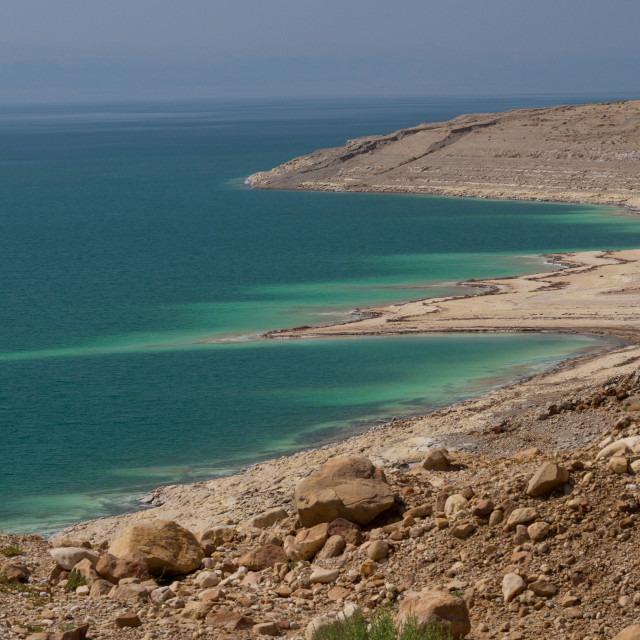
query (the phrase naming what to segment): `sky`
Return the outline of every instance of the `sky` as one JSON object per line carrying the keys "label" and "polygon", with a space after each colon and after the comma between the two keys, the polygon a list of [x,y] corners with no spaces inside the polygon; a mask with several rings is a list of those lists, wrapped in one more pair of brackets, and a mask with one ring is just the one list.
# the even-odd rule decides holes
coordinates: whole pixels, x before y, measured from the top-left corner
{"label": "sky", "polygon": [[403,96],[640,91],[640,1],[632,0],[250,0],[5,0],[0,28],[0,103],[119,99],[271,97]]}

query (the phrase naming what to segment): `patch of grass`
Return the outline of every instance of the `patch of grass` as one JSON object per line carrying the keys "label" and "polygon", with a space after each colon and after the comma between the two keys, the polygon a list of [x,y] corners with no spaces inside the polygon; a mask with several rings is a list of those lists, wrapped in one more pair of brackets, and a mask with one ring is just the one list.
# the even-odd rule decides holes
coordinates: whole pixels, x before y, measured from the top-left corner
{"label": "patch of grass", "polygon": [[33,588],[18,581],[9,581],[7,577],[7,572],[3,571],[0,575],[0,593],[14,592],[31,593],[35,593]]}
{"label": "patch of grass", "polygon": [[70,631],[74,630],[76,626],[75,622],[70,622],[68,623],[60,623],[58,626],[59,630],[62,632]]}
{"label": "patch of grass", "polygon": [[1,554],[7,557],[13,557],[23,555],[23,551],[19,547],[13,546],[8,546],[0,549],[0,554]]}
{"label": "patch of grass", "polygon": [[42,632],[44,631],[44,627],[39,625],[24,625],[23,629],[24,627],[28,633],[37,633]]}
{"label": "patch of grass", "polygon": [[78,587],[86,585],[86,579],[82,575],[77,569],[73,569],[68,575],[67,580],[67,584],[63,587],[67,590],[74,590]]}
{"label": "patch of grass", "polygon": [[372,617],[369,625],[360,612],[343,625],[338,624],[324,628],[314,634],[313,640],[451,640],[450,634],[443,632],[441,628],[434,624],[430,625],[426,628],[419,628],[415,617],[410,617],[399,630],[395,626],[391,611],[387,607],[379,609]]}
{"label": "patch of grass", "polygon": [[297,567],[298,563],[299,562],[294,561],[290,561],[288,564],[288,568],[291,570],[295,569]]}

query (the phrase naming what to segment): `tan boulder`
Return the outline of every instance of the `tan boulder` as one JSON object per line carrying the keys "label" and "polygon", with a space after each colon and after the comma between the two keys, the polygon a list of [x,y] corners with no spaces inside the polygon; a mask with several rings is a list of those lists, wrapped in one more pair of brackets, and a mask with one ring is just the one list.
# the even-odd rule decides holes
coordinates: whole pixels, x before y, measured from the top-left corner
{"label": "tan boulder", "polygon": [[519,525],[529,524],[537,519],[539,515],[536,509],[531,507],[526,507],[524,508],[518,508],[511,512],[504,527],[506,531],[510,531],[514,529]]}
{"label": "tan boulder", "polygon": [[467,508],[468,504],[468,500],[460,494],[454,494],[449,496],[446,500],[444,507],[444,512],[446,517],[450,519],[456,514],[460,511]]}
{"label": "tan boulder", "polygon": [[394,504],[394,497],[383,471],[374,466],[367,458],[350,456],[331,458],[315,472],[298,484],[295,494],[295,504],[303,526],[310,527],[323,522],[330,522],[337,518],[343,518],[361,525],[369,524],[375,517],[389,508]]}
{"label": "tan boulder", "polygon": [[282,547],[274,545],[267,544],[247,552],[236,561],[238,566],[244,566],[251,571],[260,571],[273,566],[278,563],[286,563],[288,559],[286,554]]}
{"label": "tan boulder", "polygon": [[108,594],[110,598],[123,602],[129,602],[135,604],[143,603],[149,601],[149,591],[143,586],[139,584],[126,584],[113,586],[111,590]]}
{"label": "tan boulder", "polygon": [[86,558],[90,560],[93,565],[97,563],[99,556],[98,554],[88,549],[81,547],[59,547],[48,550],[49,552],[55,562],[65,570],[70,571],[77,563]]}
{"label": "tan boulder", "polygon": [[527,489],[527,494],[535,497],[545,495],[552,492],[557,489],[561,488],[569,480],[569,472],[562,467],[550,462],[546,462],[540,467],[529,481]]}
{"label": "tan boulder", "polygon": [[284,508],[275,508],[254,516],[242,524],[243,527],[258,528],[263,529],[271,526],[278,522],[290,517],[288,513]]}
{"label": "tan boulder", "polygon": [[542,521],[536,522],[528,526],[527,531],[529,538],[533,541],[540,541],[544,539],[548,536],[550,530],[550,526],[547,522]]}
{"label": "tan boulder", "polygon": [[448,470],[452,467],[447,450],[445,449],[436,449],[428,452],[428,453],[424,460],[420,463],[422,468],[426,470]]}
{"label": "tan boulder", "polygon": [[636,435],[614,441],[606,446],[597,454],[596,459],[606,459],[616,455],[636,454],[640,453],[640,436]]}
{"label": "tan boulder", "polygon": [[414,598],[408,598],[402,601],[399,608],[398,621],[400,625],[404,624],[410,616],[414,616],[419,628],[423,629],[435,625],[441,628],[444,634],[450,634],[452,640],[458,640],[465,637],[471,631],[471,626],[468,609],[465,601],[446,592],[438,591],[421,592]]}
{"label": "tan boulder", "polygon": [[215,611],[207,614],[207,621],[209,625],[216,629],[223,629],[229,631],[238,631],[251,629],[255,624],[254,620],[234,611]]}
{"label": "tan boulder", "polygon": [[640,640],[640,625],[633,625],[628,627],[627,627],[618,633],[612,640]]}
{"label": "tan boulder", "polygon": [[203,548],[206,556],[209,556],[220,546],[226,542],[231,542],[237,533],[235,527],[227,526],[223,527],[216,527],[199,532],[196,537]]}
{"label": "tan boulder", "polygon": [[503,577],[502,586],[502,590],[505,602],[507,603],[511,602],[514,598],[525,590],[527,585],[523,578],[517,574],[513,573],[508,573]]}
{"label": "tan boulder", "polygon": [[127,554],[121,557],[117,557],[109,553],[105,553],[100,558],[95,567],[96,572],[102,577],[116,585],[121,579],[132,578],[138,578],[141,580],[145,580],[149,578],[149,574],[145,557],[139,553]]}
{"label": "tan boulder", "polygon": [[323,547],[329,538],[328,529],[328,523],[322,523],[310,528],[298,531],[298,532],[290,545],[285,540],[285,551],[290,560],[309,560],[315,556]]}
{"label": "tan boulder", "polygon": [[193,534],[176,523],[171,521],[158,519],[137,523],[122,531],[111,544],[109,550],[112,555],[123,557],[133,553],[143,554],[149,570],[152,574],[160,574],[169,576],[186,574],[198,568],[205,555],[202,547]]}
{"label": "tan boulder", "polygon": [[627,473],[628,469],[628,461],[626,457],[622,456],[612,456],[609,461],[609,468],[612,473],[618,474],[622,474]]}

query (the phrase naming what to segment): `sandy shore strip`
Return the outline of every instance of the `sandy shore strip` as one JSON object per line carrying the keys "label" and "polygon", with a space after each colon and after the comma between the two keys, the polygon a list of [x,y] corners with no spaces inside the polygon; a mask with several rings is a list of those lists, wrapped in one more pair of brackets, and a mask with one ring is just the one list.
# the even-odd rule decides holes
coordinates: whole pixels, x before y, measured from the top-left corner
{"label": "sandy shore strip", "polygon": [[67,529],[64,533],[97,541],[111,538],[119,529],[136,521],[154,518],[171,519],[192,530],[240,522],[268,508],[290,504],[296,484],[330,457],[348,454],[365,455],[387,470],[397,470],[421,459],[430,448],[441,446],[469,453],[502,456],[536,445],[544,451],[577,449],[600,435],[602,425],[577,419],[556,423],[538,418],[547,406],[604,386],[610,378],[635,371],[640,363],[640,312],[636,296],[640,288],[640,250],[612,252],[590,252],[552,256],[566,266],[557,272],[475,282],[486,287],[486,294],[412,302],[373,310],[372,316],[346,324],[313,329],[283,331],[270,335],[282,339],[343,335],[371,335],[462,331],[533,331],[583,333],[621,338],[623,342],[603,353],[579,357],[545,373],[423,416],[393,421],[343,441],[255,465],[235,475],[192,484],[161,487],[147,496],[152,508],[133,513],[86,522]]}

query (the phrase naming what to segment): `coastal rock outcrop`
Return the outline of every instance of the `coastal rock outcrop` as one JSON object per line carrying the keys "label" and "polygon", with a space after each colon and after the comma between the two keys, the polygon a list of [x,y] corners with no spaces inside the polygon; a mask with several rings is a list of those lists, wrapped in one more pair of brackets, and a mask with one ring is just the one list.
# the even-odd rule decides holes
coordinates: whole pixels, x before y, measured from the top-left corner
{"label": "coastal rock outcrop", "polygon": [[342,518],[361,525],[367,525],[377,516],[391,507],[394,503],[394,497],[383,471],[374,466],[369,459],[363,457],[345,456],[328,460],[316,471],[298,485],[295,494],[295,505],[303,525],[308,527]]}
{"label": "coastal rock outcrop", "polygon": [[197,569],[200,565],[205,555],[201,545],[193,534],[173,521],[159,519],[137,523],[122,531],[110,545],[109,552],[113,555],[119,557],[126,557],[132,554],[141,554],[145,558],[149,571],[153,574],[161,574],[169,576],[185,574]]}

